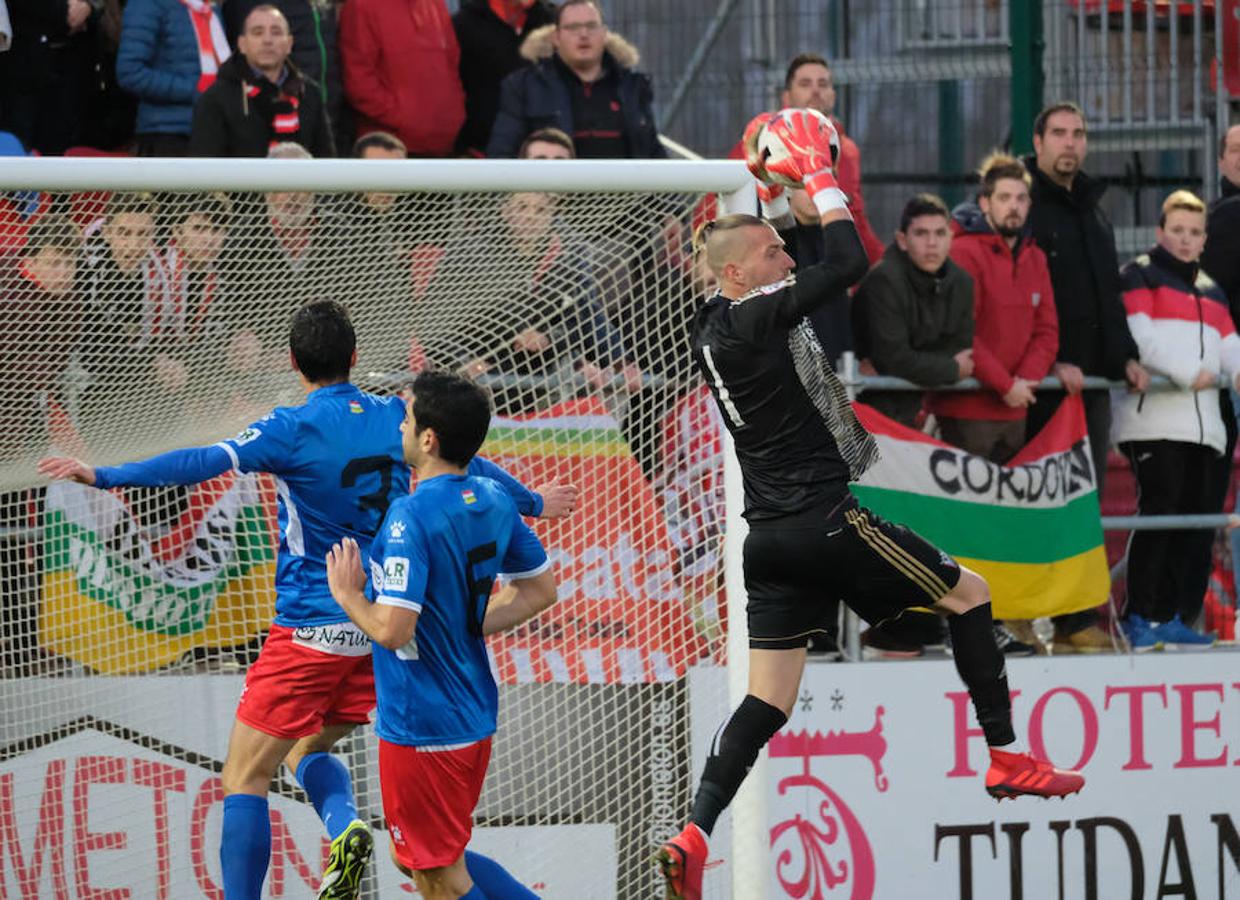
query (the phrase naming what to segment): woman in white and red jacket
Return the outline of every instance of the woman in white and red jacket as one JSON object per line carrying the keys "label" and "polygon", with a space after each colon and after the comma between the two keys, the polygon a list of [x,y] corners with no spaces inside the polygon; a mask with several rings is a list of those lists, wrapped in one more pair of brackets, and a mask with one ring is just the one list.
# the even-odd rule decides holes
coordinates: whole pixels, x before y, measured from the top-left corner
{"label": "woman in white and red jacket", "polygon": [[[1217,513],[1222,510],[1211,484],[1211,473],[1227,441],[1217,399],[1217,387],[1240,382],[1240,343],[1223,292],[1197,265],[1205,242],[1206,207],[1189,191],[1176,191],[1164,202],[1155,248],[1126,265],[1121,272],[1129,327],[1139,349],[1142,366],[1169,378],[1179,390],[1127,395],[1115,408],[1112,437],[1130,461],[1138,483],[1140,515]],[[1200,615],[1210,567],[1213,532],[1206,530],[1134,531],[1128,547],[1128,604],[1124,627],[1135,649],[1151,649],[1163,645],[1211,644],[1213,640],[1186,627]]]}

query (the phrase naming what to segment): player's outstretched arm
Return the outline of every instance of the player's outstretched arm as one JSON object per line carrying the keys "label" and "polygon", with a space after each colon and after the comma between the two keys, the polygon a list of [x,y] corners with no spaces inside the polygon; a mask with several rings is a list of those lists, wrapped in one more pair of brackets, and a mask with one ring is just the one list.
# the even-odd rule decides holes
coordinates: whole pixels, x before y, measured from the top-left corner
{"label": "player's outstretched arm", "polygon": [[534,490],[528,488],[499,465],[480,456],[474,456],[466,470],[471,475],[490,478],[500,484],[514,501],[520,515],[541,518],[562,518],[572,513],[576,506],[578,491],[576,486],[562,483],[557,479]]}
{"label": "player's outstretched arm", "polygon": [[365,597],[366,576],[362,566],[360,548],[353,538],[345,538],[339,543],[334,545],[326,556],[327,579],[332,596],[353,622],[375,642],[388,649],[395,650],[407,645],[415,635],[418,613],[410,609],[381,603],[372,603]]}
{"label": "player's outstretched arm", "polygon": [[516,579],[498,592],[490,601],[483,621],[483,634],[489,635],[511,629],[519,625],[550,608],[556,602],[557,596],[556,580],[552,571],[548,570],[528,578]]}
{"label": "player's outstretched arm", "polygon": [[535,493],[542,498],[542,509],[539,517],[544,519],[561,518],[567,517],[573,513],[577,506],[580,491],[576,485],[566,484],[557,479],[535,489]]}
{"label": "player's outstretched arm", "polygon": [[67,480],[94,487],[96,481],[95,468],[77,459],[69,457],[53,457],[42,458],[37,465],[37,469],[40,474],[52,480]]}
{"label": "player's outstretched arm", "polygon": [[61,480],[71,480],[103,489],[136,486],[154,487],[172,485],[189,485],[208,480],[233,468],[233,460],[219,444],[206,447],[189,448],[171,451],[145,460],[114,466],[92,467],[78,460],[66,457],[46,457],[38,462],[38,471],[49,478]]}

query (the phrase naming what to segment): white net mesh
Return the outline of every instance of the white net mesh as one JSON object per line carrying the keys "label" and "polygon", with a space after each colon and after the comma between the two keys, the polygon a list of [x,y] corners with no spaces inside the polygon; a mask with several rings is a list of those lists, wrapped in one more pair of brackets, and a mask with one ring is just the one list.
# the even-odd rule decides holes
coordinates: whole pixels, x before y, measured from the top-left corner
{"label": "white net mesh", "polygon": [[[287,351],[289,314],[303,301],[334,297],[350,307],[360,341],[355,381],[373,390],[393,390],[427,364],[465,369],[493,387],[498,413],[485,453],[533,488],[557,476],[580,485],[585,503],[571,519],[537,525],[558,566],[561,602],[551,612],[491,644],[502,688],[500,725],[474,840],[546,897],[650,897],[655,891],[650,855],[657,841],[680,828],[691,787],[686,669],[720,658],[722,481],[714,410],[692,375],[686,345],[687,322],[701,290],[686,246],[701,194],[39,193],[5,195],[23,213],[0,237],[0,304],[5,310],[0,377],[0,663],[0,896],[219,897],[219,772],[244,667],[255,657],[273,613],[275,495],[266,477],[227,474],[198,487],[102,491],[39,479],[34,464],[46,453],[68,453],[105,465],[226,438],[276,405],[300,402]],[[289,773],[281,772],[273,799],[272,896],[311,896],[327,847],[321,826]],[[373,736],[367,728],[344,746],[365,816],[382,827]],[[395,870],[380,851],[367,892],[399,895]]]}

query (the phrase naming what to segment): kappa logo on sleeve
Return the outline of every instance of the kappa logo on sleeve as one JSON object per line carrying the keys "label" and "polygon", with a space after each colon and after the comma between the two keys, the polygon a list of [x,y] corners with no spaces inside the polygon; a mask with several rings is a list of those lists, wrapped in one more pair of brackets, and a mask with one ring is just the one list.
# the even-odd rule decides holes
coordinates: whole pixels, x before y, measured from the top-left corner
{"label": "kappa logo on sleeve", "polygon": [[261,430],[252,426],[246,428],[236,435],[232,442],[239,446],[247,444],[261,437]]}
{"label": "kappa logo on sleeve", "polygon": [[383,586],[385,591],[403,592],[408,588],[410,563],[408,558],[402,557],[387,557],[384,561],[384,573]]}

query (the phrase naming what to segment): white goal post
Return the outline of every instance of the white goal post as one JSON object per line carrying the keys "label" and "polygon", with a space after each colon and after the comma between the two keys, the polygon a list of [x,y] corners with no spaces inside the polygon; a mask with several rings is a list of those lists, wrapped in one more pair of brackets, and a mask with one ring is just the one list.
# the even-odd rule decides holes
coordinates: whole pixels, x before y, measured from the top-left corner
{"label": "white goal post", "polygon": [[[682,823],[701,763],[690,758],[689,672],[728,661],[729,708],[747,693],[747,640],[739,562],[744,529],[739,469],[719,465],[726,439],[688,358],[685,325],[702,287],[687,244],[703,214],[756,209],[752,178],[737,161],[219,160],[215,159],[9,158],[0,160],[0,201],[18,214],[0,222],[0,292],[20,289],[0,344],[16,363],[0,383],[0,762],[0,895],[76,896],[89,888],[131,888],[134,896],[218,896],[218,771],[242,676],[272,615],[274,486],[260,478],[227,474],[201,488],[99,491],[40,480],[33,467],[43,454],[65,451],[105,465],[228,437],[276,405],[300,402],[287,360],[287,316],[305,299],[342,299],[351,310],[360,341],[357,381],[369,389],[392,390],[420,366],[449,364],[475,373],[495,394],[498,414],[485,452],[532,488],[557,476],[576,480],[587,494],[583,510],[566,522],[538,526],[561,571],[562,597],[553,616],[491,646],[501,686],[500,732],[478,815],[480,845],[549,896],[645,898],[653,894],[650,852]],[[307,896],[321,862],[321,829],[292,778],[283,775],[273,796],[273,879],[286,896]],[[769,862],[761,791],[752,783],[732,806],[731,847],[721,847],[734,897],[763,897]],[[17,262],[57,243],[56,222],[70,222],[80,237],[71,290],[41,294]],[[365,816],[380,824],[374,740],[368,730],[345,746]],[[385,897],[396,877],[382,858],[366,890]],[[729,629],[719,627],[725,590]]]}

